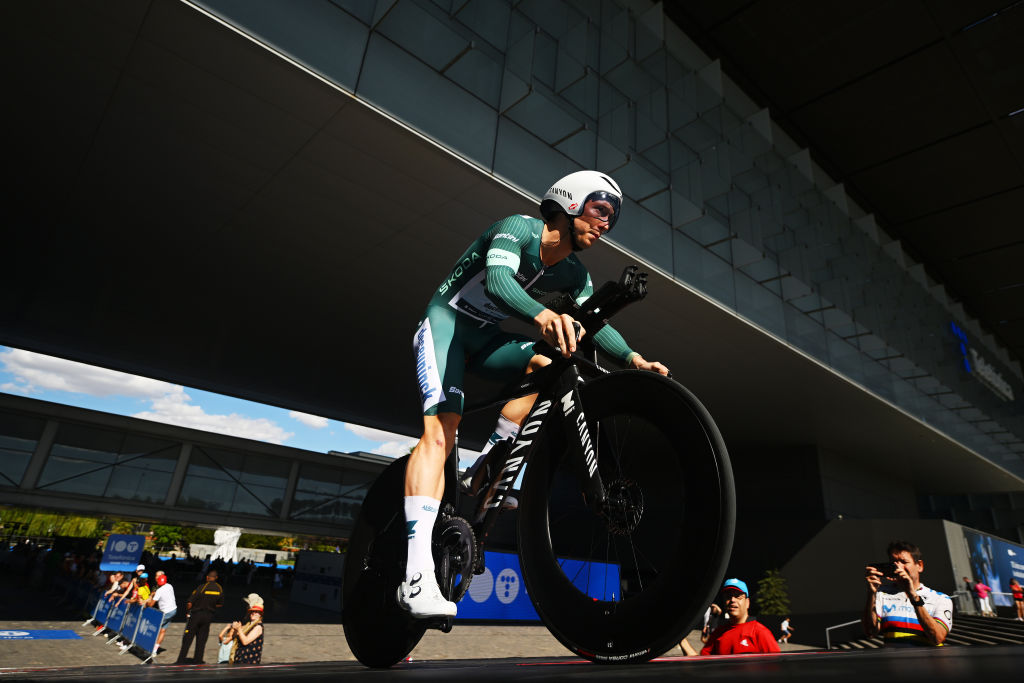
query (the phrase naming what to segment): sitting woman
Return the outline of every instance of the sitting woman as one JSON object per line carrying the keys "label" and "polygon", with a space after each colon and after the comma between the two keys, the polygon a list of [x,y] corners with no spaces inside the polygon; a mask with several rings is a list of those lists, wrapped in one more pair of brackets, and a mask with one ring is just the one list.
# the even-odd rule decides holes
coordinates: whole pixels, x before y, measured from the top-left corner
{"label": "sitting woman", "polygon": [[231,662],[235,664],[260,664],[263,650],[264,636],[263,613],[264,609],[263,600],[259,595],[252,593],[243,600],[249,605],[247,613],[248,623],[244,624],[237,621],[233,622],[230,627],[233,634],[235,643],[232,651]]}

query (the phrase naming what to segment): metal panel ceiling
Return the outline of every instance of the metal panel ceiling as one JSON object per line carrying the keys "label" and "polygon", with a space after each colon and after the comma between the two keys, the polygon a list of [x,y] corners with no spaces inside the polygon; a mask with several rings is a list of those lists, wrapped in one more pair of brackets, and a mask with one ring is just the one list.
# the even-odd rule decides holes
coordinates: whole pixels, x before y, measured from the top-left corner
{"label": "metal panel ceiling", "polygon": [[1024,28],[1024,3],[1000,0],[964,3],[953,0],[906,2],[840,2],[836,0],[758,0],[723,3],[716,0],[665,0],[665,13],[762,106],[840,184],[907,252],[1004,346],[1017,361],[1024,359],[1024,268],[1021,264],[1024,227],[1019,208],[1024,179],[1024,62],[1020,46]]}

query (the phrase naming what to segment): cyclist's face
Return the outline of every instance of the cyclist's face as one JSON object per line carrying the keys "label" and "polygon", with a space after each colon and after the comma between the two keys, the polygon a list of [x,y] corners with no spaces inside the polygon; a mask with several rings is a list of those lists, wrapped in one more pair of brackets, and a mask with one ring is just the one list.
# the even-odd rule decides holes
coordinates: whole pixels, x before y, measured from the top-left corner
{"label": "cyclist's face", "polygon": [[605,200],[591,200],[586,203],[580,216],[573,220],[576,245],[579,249],[585,249],[594,245],[601,236],[609,230],[610,222],[615,210],[611,203]]}

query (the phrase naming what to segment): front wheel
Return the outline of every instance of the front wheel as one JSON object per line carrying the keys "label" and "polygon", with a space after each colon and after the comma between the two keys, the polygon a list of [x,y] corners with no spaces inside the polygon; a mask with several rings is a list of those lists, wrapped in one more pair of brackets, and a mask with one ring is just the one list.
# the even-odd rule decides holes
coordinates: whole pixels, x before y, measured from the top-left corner
{"label": "front wheel", "polygon": [[608,500],[604,513],[596,514],[585,504],[563,434],[551,428],[526,467],[518,529],[519,552],[526,587],[539,615],[555,637],[577,655],[599,662],[632,662],[648,660],[676,646],[694,626],[719,589],[731,551],[735,522],[735,494],[731,468],[724,442],[711,417],[695,396],[676,382],[650,372],[624,371],[591,380],[580,391]]}

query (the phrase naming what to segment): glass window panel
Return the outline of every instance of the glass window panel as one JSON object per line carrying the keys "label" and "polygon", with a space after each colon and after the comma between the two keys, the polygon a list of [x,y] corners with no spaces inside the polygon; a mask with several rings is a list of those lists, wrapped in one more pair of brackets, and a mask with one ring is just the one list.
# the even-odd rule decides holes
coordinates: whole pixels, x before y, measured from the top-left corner
{"label": "glass window panel", "polygon": [[274,488],[278,488],[283,492],[289,477],[291,465],[289,461],[274,457],[248,454],[244,460],[244,469],[240,477],[241,482],[246,485],[250,484]]}
{"label": "glass window panel", "polygon": [[613,231],[605,238],[643,255],[645,259],[666,271],[672,271],[672,231],[668,224],[627,198],[622,209],[624,214],[630,217],[628,230]]}
{"label": "glass window panel", "polygon": [[596,168],[596,151],[597,147],[596,134],[591,130],[581,130],[563,141],[556,146],[557,149],[584,168]]}
{"label": "glass window panel", "polygon": [[291,518],[296,519],[331,521],[354,520],[363,499],[376,475],[361,470],[335,469],[304,464],[301,469],[292,506]]}
{"label": "glass window panel", "polygon": [[111,472],[109,465],[116,463],[124,434],[71,423],[62,423],[58,428],[54,443],[40,476],[39,488],[53,487],[57,490],[76,491],[101,496]]}
{"label": "glass window panel", "polygon": [[500,65],[479,50],[475,49],[466,52],[444,72],[446,76],[494,108],[498,108],[502,85],[501,79],[502,69]]}
{"label": "glass window panel", "polygon": [[190,462],[189,473],[184,479],[178,501],[178,505],[185,507],[221,511],[229,511],[238,485],[210,478],[192,475],[192,467]]}
{"label": "glass window panel", "polygon": [[106,497],[140,501],[159,504],[164,502],[171,482],[172,474],[166,471],[155,471],[145,467],[135,467],[131,465],[120,465],[112,472],[105,493]]}
{"label": "glass window panel", "polygon": [[232,512],[266,517],[279,515],[284,492],[276,488],[248,485],[245,487],[239,486],[235,488],[233,501],[230,508]]}
{"label": "glass window panel", "polygon": [[0,448],[25,451],[33,453],[45,426],[45,419],[36,418],[9,413],[0,413]]}
{"label": "glass window panel", "polygon": [[737,312],[763,328],[768,330],[780,337],[784,338],[786,333],[781,299],[764,287],[742,273],[737,271],[735,275],[736,299],[736,308]]}
{"label": "glass window panel", "polygon": [[503,114],[550,145],[560,141],[583,128],[583,122],[574,117],[562,109],[560,105],[554,102],[539,91],[535,90],[509,109]]}
{"label": "glass window panel", "polygon": [[[406,121],[414,127],[487,168],[491,168],[497,122],[497,112],[464,90],[384,38],[374,34],[371,38],[362,75],[359,84],[359,94]],[[410,103],[430,103],[430,106],[410,106]]]}
{"label": "glass window panel", "polygon": [[252,33],[279,50],[345,88],[354,91],[369,30],[360,20],[333,4],[308,0],[301,2],[251,2],[247,0],[201,0],[200,4]]}
{"label": "glass window panel", "polygon": [[785,337],[789,343],[809,354],[820,361],[827,364],[829,360],[824,328],[819,322],[808,316],[793,306],[784,303],[783,308],[786,330]]}
{"label": "glass window panel", "polygon": [[506,47],[511,8],[506,0],[470,0],[462,4],[457,11],[455,17],[466,26],[470,28],[478,35],[495,47],[502,51]]}
{"label": "glass window panel", "polygon": [[39,438],[45,426],[45,420],[9,413],[0,413],[0,486],[18,486],[23,476],[28,463],[37,446]]}
{"label": "glass window panel", "polygon": [[0,486],[19,486],[32,453],[20,450],[16,450],[0,447]]}
{"label": "glass window panel", "polygon": [[469,41],[430,13],[413,2],[403,1],[397,3],[377,26],[376,30],[428,64],[436,70],[440,70],[450,63],[468,46]]}
{"label": "glass window panel", "polygon": [[510,120],[501,117],[499,126],[494,168],[495,173],[510,180],[538,196],[542,196],[547,189],[551,178],[556,178],[581,169],[578,165],[545,143]]}
{"label": "glass window panel", "polygon": [[730,264],[702,247],[689,237],[676,230],[674,234],[674,261],[672,272],[680,279],[730,308],[735,308],[735,287]]}

